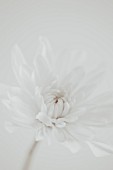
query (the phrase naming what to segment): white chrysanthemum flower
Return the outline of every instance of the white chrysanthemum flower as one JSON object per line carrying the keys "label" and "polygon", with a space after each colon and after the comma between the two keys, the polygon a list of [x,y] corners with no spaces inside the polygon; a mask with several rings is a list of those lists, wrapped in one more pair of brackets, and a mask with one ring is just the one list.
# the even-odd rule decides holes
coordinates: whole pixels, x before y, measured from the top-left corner
{"label": "white chrysanthemum flower", "polygon": [[92,72],[85,74],[83,66],[78,66],[78,61],[79,59],[78,54],[74,55],[67,56],[63,55],[59,57],[55,57],[52,52],[50,45],[46,39],[40,38],[39,48],[36,55],[33,60],[33,63],[29,66],[25,60],[18,46],[15,46],[12,52],[13,57],[12,64],[15,75],[19,84],[19,87],[11,87],[8,91],[8,98],[3,100],[3,103],[11,110],[12,114],[12,122],[6,123],[8,130],[12,132],[15,127],[22,127],[31,128],[36,131],[36,140],[38,141],[47,138],[50,143],[54,139],[69,148],[73,152],[77,152],[85,142],[88,145],[96,156],[103,156],[113,152],[113,147],[110,146],[101,141],[99,143],[97,132],[95,132],[95,128],[100,127],[109,126],[113,117],[113,96],[111,93],[107,92],[94,98],[93,96],[91,99],[91,94],[92,94],[98,82],[98,78],[102,76],[102,72],[92,70]]}

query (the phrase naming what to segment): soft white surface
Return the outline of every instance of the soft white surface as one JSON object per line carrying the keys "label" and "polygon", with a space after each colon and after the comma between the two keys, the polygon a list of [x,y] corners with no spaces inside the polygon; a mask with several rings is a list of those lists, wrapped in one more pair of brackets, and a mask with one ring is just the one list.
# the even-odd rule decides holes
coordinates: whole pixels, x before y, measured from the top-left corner
{"label": "soft white surface", "polygon": [[[28,60],[31,61],[37,47],[38,39],[39,35],[43,35],[47,37],[51,42],[56,53],[60,53],[65,48],[69,48],[74,47],[88,51],[88,56],[89,60],[88,65],[92,65],[94,63],[101,63],[105,62],[107,67],[107,73],[105,82],[102,86],[101,90],[108,89],[113,89],[113,78],[112,74],[113,70],[113,12],[113,1],[109,0],[62,0],[31,0],[0,0],[0,70],[0,82],[7,83],[12,85],[16,83],[13,73],[11,69],[11,64],[10,62],[11,58],[10,54],[12,46],[16,43],[21,47]],[[113,164],[113,155],[103,158],[95,158],[89,150],[88,148],[85,148],[78,153],[74,155],[66,149],[58,144],[54,144],[48,147],[46,141],[40,145],[35,154],[34,161],[32,165],[32,170],[37,170],[35,169],[43,170],[47,169],[48,170],[63,170],[63,169],[67,170],[71,169],[72,170],[91,170],[89,169],[96,170],[108,170],[106,169],[112,170]],[[22,131],[21,130],[13,134],[8,134],[4,127],[4,121],[10,117],[10,116],[5,109],[1,109],[0,118],[0,170],[18,170],[22,169],[23,164],[30,146],[31,146],[33,140],[32,135],[28,130]]]}

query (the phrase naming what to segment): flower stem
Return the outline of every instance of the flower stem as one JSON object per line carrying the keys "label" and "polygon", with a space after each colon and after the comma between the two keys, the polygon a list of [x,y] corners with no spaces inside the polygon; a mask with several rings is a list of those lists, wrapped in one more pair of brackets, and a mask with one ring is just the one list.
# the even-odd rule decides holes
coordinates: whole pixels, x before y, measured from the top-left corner
{"label": "flower stem", "polygon": [[36,147],[38,143],[39,142],[35,141],[32,146],[28,154],[28,156],[25,163],[23,170],[30,170],[30,166],[32,161],[32,157]]}

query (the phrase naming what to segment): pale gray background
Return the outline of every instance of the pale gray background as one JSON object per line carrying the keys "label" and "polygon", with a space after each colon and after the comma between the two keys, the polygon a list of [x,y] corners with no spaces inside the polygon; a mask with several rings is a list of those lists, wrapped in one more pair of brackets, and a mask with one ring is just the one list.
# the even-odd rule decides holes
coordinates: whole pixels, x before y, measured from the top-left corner
{"label": "pale gray background", "polygon": [[[107,74],[105,82],[102,86],[104,92],[104,89],[113,89],[113,75],[112,77],[113,69],[113,4],[113,0],[0,0],[0,82],[7,83],[12,85],[16,83],[13,73],[11,69],[11,56],[10,54],[12,46],[16,43],[21,47],[28,60],[32,60],[32,56],[33,56],[37,47],[38,39],[39,35],[45,36],[49,39],[52,44],[53,48],[56,53],[60,53],[65,47],[69,48],[74,47],[88,51],[89,60],[88,65],[95,62],[101,62],[105,61],[107,67]],[[32,170],[98,170],[113,170],[113,155],[103,158],[95,158],[87,147],[82,150],[77,154],[73,154],[69,151],[60,145],[54,144],[52,146],[48,147],[46,142],[43,142],[37,150],[35,154],[34,161],[32,165]],[[32,142],[32,133],[26,130],[23,131],[21,130],[11,135],[4,129],[4,121],[10,117],[10,116],[6,110],[2,109],[0,115],[0,170],[21,170],[29,148]]]}

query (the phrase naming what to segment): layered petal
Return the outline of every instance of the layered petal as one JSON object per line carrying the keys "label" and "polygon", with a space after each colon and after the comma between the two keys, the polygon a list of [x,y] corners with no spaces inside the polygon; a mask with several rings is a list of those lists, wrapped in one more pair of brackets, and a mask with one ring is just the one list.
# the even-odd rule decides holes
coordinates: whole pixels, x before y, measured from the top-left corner
{"label": "layered petal", "polygon": [[90,126],[96,126],[94,127],[103,126],[101,127],[105,126],[108,126],[113,125],[113,105],[102,105],[100,106],[96,105],[91,106],[93,107],[89,106],[89,110],[88,108],[82,116],[81,114],[80,121],[84,124]]}
{"label": "layered petal", "polygon": [[76,138],[65,128],[60,129],[58,128],[54,128],[53,131],[55,137],[58,142],[62,144],[66,147],[73,153],[75,153],[79,151],[81,147],[81,145],[80,141]]}
{"label": "layered petal", "polygon": [[34,130],[33,129],[33,122],[27,122],[25,119],[25,122],[22,122],[18,120],[13,120],[12,118],[12,121],[7,121],[5,122],[5,126],[6,130],[10,133],[13,133],[16,129],[21,128],[26,128]]}
{"label": "layered petal", "polygon": [[95,141],[94,141],[87,142],[88,145],[95,156],[98,157],[106,156],[112,154],[113,154],[113,146],[108,145],[100,142]]}
{"label": "layered petal", "polygon": [[66,141],[62,144],[69,149],[72,153],[77,153],[81,148],[80,142],[76,140],[70,140]]}
{"label": "layered petal", "polygon": [[50,52],[47,52],[49,50],[50,51],[50,46],[49,49],[48,48],[49,45],[47,41],[41,38],[40,43],[38,48],[37,53],[34,60],[34,66],[37,79],[37,84],[40,86],[48,85],[50,82],[54,80],[54,76],[51,63],[53,61],[49,61],[52,60],[51,52],[50,53],[51,54],[47,54]]}
{"label": "layered petal", "polygon": [[15,75],[20,87],[9,87],[1,85],[1,90],[3,88],[4,94],[0,90],[0,96],[7,96],[2,101],[5,105],[12,113],[12,121],[6,123],[7,129],[11,132],[18,127],[32,128],[37,132],[35,137],[37,141],[46,138],[50,144],[53,138],[58,142],[63,145],[67,147],[74,153],[78,152],[81,147],[83,143],[87,143],[90,148],[96,156],[104,156],[113,153],[113,147],[104,143],[104,139],[105,135],[103,137],[103,142],[98,142],[102,134],[99,130],[103,128],[103,134],[106,127],[110,129],[113,124],[113,94],[109,93],[110,92],[95,97],[94,93],[96,88],[99,83],[104,72],[103,70],[99,71],[93,69],[88,72],[85,71],[82,64],[84,61],[84,53],[79,53],[79,51],[76,51],[68,53],[65,50],[65,54],[55,58],[52,51],[51,47],[48,41],[44,38],[40,36],[39,43],[37,53],[33,61],[32,67],[28,65],[28,64],[24,58],[22,53],[17,45],[13,48],[12,53],[12,64]]}
{"label": "layered petal", "polygon": [[95,134],[91,128],[83,125],[78,122],[74,122],[76,123],[70,123],[69,126],[68,124],[66,128],[69,133],[73,136],[73,138],[77,139],[82,142],[88,141],[92,139],[94,139],[95,135]]}
{"label": "layered petal", "polygon": [[57,55],[56,66],[56,74],[58,74],[61,78],[65,77],[65,75],[69,74],[70,71],[74,69],[74,68],[79,66],[82,65],[83,65],[83,63],[86,57],[86,53],[82,51],[73,49],[74,50],[69,50],[65,49],[58,57]]}
{"label": "layered petal", "polygon": [[66,75],[61,81],[61,86],[63,86],[65,90],[66,87],[66,89],[70,87],[70,93],[73,93],[74,90],[77,89],[78,86],[80,86],[80,84],[83,80],[85,75],[85,73],[83,69],[83,67],[75,67],[75,68],[71,70],[73,71],[68,72],[70,73]]}
{"label": "layered petal", "polygon": [[28,66],[27,62],[25,60],[23,55],[21,51],[17,45],[15,45],[12,51],[12,64],[13,70],[15,74],[17,80],[20,86],[26,90],[30,93],[34,93],[35,83],[34,77],[33,75],[33,71],[30,66]]}
{"label": "layered petal", "polygon": [[89,101],[90,99],[94,94],[94,93],[97,88],[97,86],[101,80],[104,74],[104,69],[101,70],[97,72],[97,71],[93,69],[91,72],[85,74],[87,75],[83,80],[81,85],[79,85],[77,89],[75,89],[77,88],[73,89],[73,94],[72,92],[71,97],[75,104],[76,101],[76,106],[78,105],[82,105],[86,103],[88,99]]}
{"label": "layered petal", "polygon": [[53,127],[52,132],[53,135],[56,140],[60,143],[62,143],[66,141],[68,137],[66,133],[65,135],[65,129],[61,128]]}
{"label": "layered petal", "polygon": [[48,117],[46,113],[40,112],[39,112],[37,116],[36,114],[36,119],[37,119],[41,122],[47,126],[51,127],[52,125],[51,119]]}

